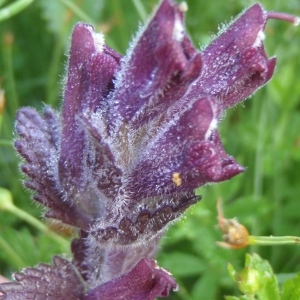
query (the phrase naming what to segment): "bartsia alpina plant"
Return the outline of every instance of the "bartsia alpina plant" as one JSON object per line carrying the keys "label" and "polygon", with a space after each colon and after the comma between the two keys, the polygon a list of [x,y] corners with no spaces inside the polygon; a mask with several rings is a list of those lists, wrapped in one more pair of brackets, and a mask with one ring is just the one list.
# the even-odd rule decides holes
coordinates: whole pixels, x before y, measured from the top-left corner
{"label": "bartsia alpina plant", "polygon": [[233,22],[202,52],[196,50],[185,31],[183,21],[186,3],[176,4],[171,0],[163,0],[147,24],[138,33],[124,57],[105,45],[103,35],[95,32],[92,26],[80,23],[75,26],[72,36],[63,105],[60,113],[56,113],[49,107],[45,107],[42,117],[34,108],[21,108],[17,115],[16,130],[19,136],[14,145],[25,161],[21,169],[27,176],[26,187],[36,192],[33,198],[47,208],[46,217],[59,220],[78,229],[80,237],[72,241],[72,262],[60,257],[53,258],[53,265],[40,265],[15,274],[15,282],[2,284],[0,290],[3,294],[0,299],[62,299],[66,300],[81,299],[87,300],[106,299],[146,300],[168,296],[170,290],[179,288],[170,273],[158,267],[153,259],[157,245],[168,225],[180,217],[187,208],[201,199],[193,193],[195,189],[207,183],[227,180],[245,170],[232,157],[225,153],[216,129],[224,110],[242,101],[271,79],[276,63],[275,58],[268,58],[263,45],[264,29],[268,19],[275,18],[297,23],[298,19],[286,14],[267,12],[259,4],[255,4],[243,13]]}

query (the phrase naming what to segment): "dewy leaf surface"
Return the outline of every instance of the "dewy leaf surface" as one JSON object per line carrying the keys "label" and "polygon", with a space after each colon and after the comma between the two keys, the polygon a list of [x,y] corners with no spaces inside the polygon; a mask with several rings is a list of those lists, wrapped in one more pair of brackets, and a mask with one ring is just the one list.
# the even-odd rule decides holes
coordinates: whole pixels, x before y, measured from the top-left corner
{"label": "dewy leaf surface", "polygon": [[281,299],[284,300],[293,300],[300,299],[300,274],[297,274],[296,276],[292,278],[285,281],[282,288],[282,292]]}
{"label": "dewy leaf surface", "polygon": [[82,299],[84,292],[84,287],[73,266],[70,262],[59,257],[54,257],[53,261],[54,265],[52,266],[44,264],[41,264],[35,268],[27,268],[21,273],[17,273],[14,275],[16,282],[5,283],[0,285],[0,292],[4,293],[3,297],[0,294],[0,299],[11,300],[55,300],[60,299],[69,300]]}

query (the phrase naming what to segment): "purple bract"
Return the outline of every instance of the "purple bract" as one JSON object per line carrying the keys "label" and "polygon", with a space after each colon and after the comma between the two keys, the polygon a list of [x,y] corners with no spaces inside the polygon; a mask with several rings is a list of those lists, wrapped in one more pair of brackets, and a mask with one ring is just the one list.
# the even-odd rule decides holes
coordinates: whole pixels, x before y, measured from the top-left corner
{"label": "purple bract", "polygon": [[87,300],[108,299],[148,300],[169,295],[170,288],[177,289],[175,281],[168,272],[157,267],[153,259],[158,242],[171,222],[177,219],[190,206],[201,199],[193,193],[195,189],[207,183],[227,180],[243,171],[243,167],[225,152],[216,129],[224,110],[242,101],[271,79],[277,60],[267,57],[263,43],[265,26],[268,19],[277,18],[296,23],[298,19],[285,14],[266,12],[259,4],[255,4],[242,14],[202,52],[197,51],[185,32],[183,22],[186,4],[176,4],[171,0],[163,0],[153,16],[133,41],[125,57],[106,46],[102,35],[94,32],[93,26],[78,23],[73,30],[63,104],[60,114],[46,107],[42,116],[33,108],[22,108],[18,111],[16,129],[19,137],[14,145],[26,162],[21,169],[29,177],[24,185],[36,192],[34,199],[48,208],[46,217],[57,219],[80,230],[80,237],[72,242],[73,262],[55,256],[53,265],[40,265],[15,275],[16,282],[1,285],[0,289],[4,294],[0,299],[66,299],[83,299]]}

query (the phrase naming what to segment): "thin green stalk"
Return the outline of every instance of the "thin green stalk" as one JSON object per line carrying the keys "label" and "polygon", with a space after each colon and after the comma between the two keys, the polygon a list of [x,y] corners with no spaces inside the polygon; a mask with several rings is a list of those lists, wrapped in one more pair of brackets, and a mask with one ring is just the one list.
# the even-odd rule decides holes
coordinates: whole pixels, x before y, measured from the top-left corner
{"label": "thin green stalk", "polygon": [[4,34],[3,43],[3,60],[4,64],[5,84],[6,90],[5,88],[5,93],[7,101],[6,100],[7,105],[5,106],[8,108],[10,115],[14,115],[19,106],[15,80],[14,75],[13,59],[12,54],[13,35],[9,32],[8,32]]}
{"label": "thin green stalk", "polygon": [[0,210],[8,211],[16,216],[30,224],[39,230],[66,249],[69,247],[69,243],[63,238],[52,231],[44,224],[31,215],[15,206],[13,202],[11,194],[9,190],[2,188],[0,188]]}
{"label": "thin green stalk", "polygon": [[63,28],[63,33],[58,36],[57,37],[57,41],[54,48],[49,70],[48,75],[46,95],[47,95],[47,99],[46,103],[52,106],[53,106],[58,103],[56,102],[58,101],[57,96],[58,96],[57,91],[57,83],[58,75],[60,71],[60,62],[64,51],[65,35],[65,28]]}
{"label": "thin green stalk", "polygon": [[17,268],[24,268],[26,265],[22,258],[18,255],[10,245],[0,236],[0,248],[4,251],[5,251],[7,256],[10,258],[9,260],[14,263]]}
{"label": "thin green stalk", "polygon": [[300,244],[300,237],[292,236],[249,236],[249,244],[254,245],[281,245],[296,244]]}
{"label": "thin green stalk", "polygon": [[[272,197],[273,206],[272,231],[275,235],[280,235],[282,232],[282,222],[284,222],[283,215],[282,211],[285,205],[283,202],[286,192],[285,180],[280,176],[275,176],[283,173],[285,169],[285,163],[281,160],[278,159],[278,155],[282,150],[282,145],[285,145],[286,134],[289,130],[289,125],[290,111],[287,109],[281,111],[279,116],[273,122],[274,134],[272,146],[273,152],[272,150],[273,170],[272,169],[274,175],[272,182],[273,186]],[[280,264],[282,252],[277,248],[273,248],[270,257],[270,261],[276,268],[276,264]],[[267,110],[271,112],[271,107]]]}
{"label": "thin green stalk", "polygon": [[68,8],[83,21],[91,24],[95,26],[96,24],[96,22],[91,18],[73,2],[69,0],[59,0],[60,2]]}
{"label": "thin green stalk", "polygon": [[[119,24],[125,24],[125,22],[122,14],[123,14],[122,6],[121,4],[121,0],[115,0],[113,1],[112,2],[112,6],[114,11],[113,13],[116,18],[119,22]],[[127,48],[128,41],[127,40],[127,35],[126,26],[117,26],[121,43],[122,51]],[[119,45],[120,47],[120,42]]]}
{"label": "thin green stalk", "polygon": [[[264,131],[266,120],[266,105],[267,104],[263,103],[260,108],[259,126],[258,131],[258,135],[256,143],[257,147],[256,146],[255,161],[254,179],[253,194],[253,202],[257,203],[258,202],[262,192],[262,162],[263,156],[262,156],[264,145],[263,143]],[[256,218],[254,216],[254,218],[251,225],[251,233],[255,234],[259,234],[259,225]],[[254,253],[257,250],[255,246],[251,248]]]}
{"label": "thin green stalk", "polygon": [[8,209],[9,211],[19,218],[22,219],[30,224],[42,232],[56,242],[61,245],[65,248],[69,248],[69,243],[63,238],[52,231],[44,224],[31,215],[24,211],[13,205],[12,207]]}
{"label": "thin green stalk", "polygon": [[4,3],[8,0],[0,0],[0,8]]}
{"label": "thin green stalk", "polygon": [[254,195],[253,199],[254,201],[258,201],[260,194],[261,196],[262,186],[262,154],[264,146],[263,143],[263,136],[265,128],[266,118],[266,109],[265,104],[262,104],[261,109],[260,119],[259,120],[258,135],[256,145],[257,143],[256,151],[255,160],[255,164],[254,185],[254,189],[253,193]]}
{"label": "thin green stalk", "polygon": [[143,4],[140,0],[132,0],[133,3],[142,21],[145,23],[145,22],[147,19],[147,13]]}
{"label": "thin green stalk", "polygon": [[[3,115],[1,112],[0,117],[0,135],[1,137],[2,127],[3,119]],[[0,146],[3,146],[1,144],[2,140],[0,140]],[[5,146],[8,146],[6,145],[8,144],[4,143]]]}
{"label": "thin green stalk", "polygon": [[9,147],[13,147],[13,145],[12,141],[8,140],[2,140],[1,138],[0,142],[0,146]]}
{"label": "thin green stalk", "polygon": [[9,5],[8,5],[0,10],[0,22],[10,18],[24,9],[31,4],[34,0],[18,0]]}

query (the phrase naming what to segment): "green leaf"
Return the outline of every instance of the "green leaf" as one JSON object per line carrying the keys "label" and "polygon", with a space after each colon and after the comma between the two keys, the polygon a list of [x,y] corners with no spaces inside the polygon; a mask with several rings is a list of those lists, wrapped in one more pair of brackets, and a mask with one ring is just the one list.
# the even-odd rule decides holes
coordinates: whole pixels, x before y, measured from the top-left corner
{"label": "green leaf", "polygon": [[255,254],[246,254],[245,265],[244,269],[239,272],[236,272],[231,264],[228,265],[228,270],[231,277],[237,283],[240,290],[245,294],[250,297],[257,295],[258,299],[265,300],[280,300],[279,291],[277,280],[270,265],[268,261],[262,259],[259,255]]}
{"label": "green leaf", "polygon": [[[24,9],[28,7],[34,0],[18,0],[8,5],[0,10],[0,21],[3,21],[8,19],[22,11]],[[2,2],[1,5],[3,4]]]}
{"label": "green leaf", "polygon": [[228,266],[228,272],[231,278],[234,282],[237,282],[237,273],[232,264],[229,263]]}
{"label": "green leaf", "polygon": [[283,285],[287,280],[292,279],[295,275],[296,277],[297,273],[279,273],[281,274],[276,274],[277,279],[279,286],[283,286]]}
{"label": "green leaf", "polygon": [[39,2],[42,9],[42,15],[47,22],[49,30],[53,32],[59,34],[64,26],[66,18],[66,14],[67,10],[65,6],[59,1],[50,1],[40,0]]}
{"label": "green leaf", "polygon": [[0,0],[0,8],[3,4],[4,6],[4,3],[8,0]]}
{"label": "green leaf", "polygon": [[204,299],[202,298],[209,299],[216,299],[216,294],[217,290],[216,288],[219,284],[220,279],[213,270],[206,270],[201,277],[197,280],[192,289],[191,294],[193,298],[191,299]]}
{"label": "green leaf", "polygon": [[249,297],[248,297],[244,295],[245,296],[238,296],[240,297],[232,296],[225,296],[225,299],[228,300],[250,300]]}
{"label": "green leaf", "polygon": [[282,291],[282,300],[299,300],[300,298],[300,273],[294,277],[294,278],[286,280],[286,281],[283,286]]}
{"label": "green leaf", "polygon": [[175,277],[178,276],[182,277],[189,276],[197,275],[203,272],[207,267],[207,265],[199,258],[193,255],[184,253],[182,252],[174,252],[170,253],[165,253],[160,256],[160,265],[167,269],[169,269]]}
{"label": "green leaf", "polygon": [[70,29],[79,21],[94,23],[93,20],[99,18],[103,5],[103,1],[85,0],[81,5],[77,7],[76,2],[68,1],[69,2],[82,12],[79,16],[77,12],[73,11],[66,6],[64,1],[54,0],[50,1],[46,0],[40,0],[39,2],[42,9],[42,14],[48,24],[48,28],[54,33],[61,34],[63,27],[67,26],[68,30],[65,31],[65,34],[69,34]]}
{"label": "green leaf", "polygon": [[260,274],[260,280],[262,281],[263,285],[263,286],[257,293],[258,298],[262,300],[280,300],[280,297],[278,283],[271,266],[268,261],[263,259],[257,254],[253,254],[252,256],[248,255],[246,256],[249,260],[248,262],[248,266],[252,268],[257,270]]}
{"label": "green leaf", "polygon": [[17,230],[10,227],[0,229],[0,260],[4,258],[6,262],[14,267],[14,271],[27,266],[33,266],[41,262],[48,262],[52,260],[53,253],[58,254],[64,253],[65,256],[68,250],[59,244],[55,243],[50,238],[43,234],[39,234],[35,236],[30,232],[28,228],[24,227]]}

